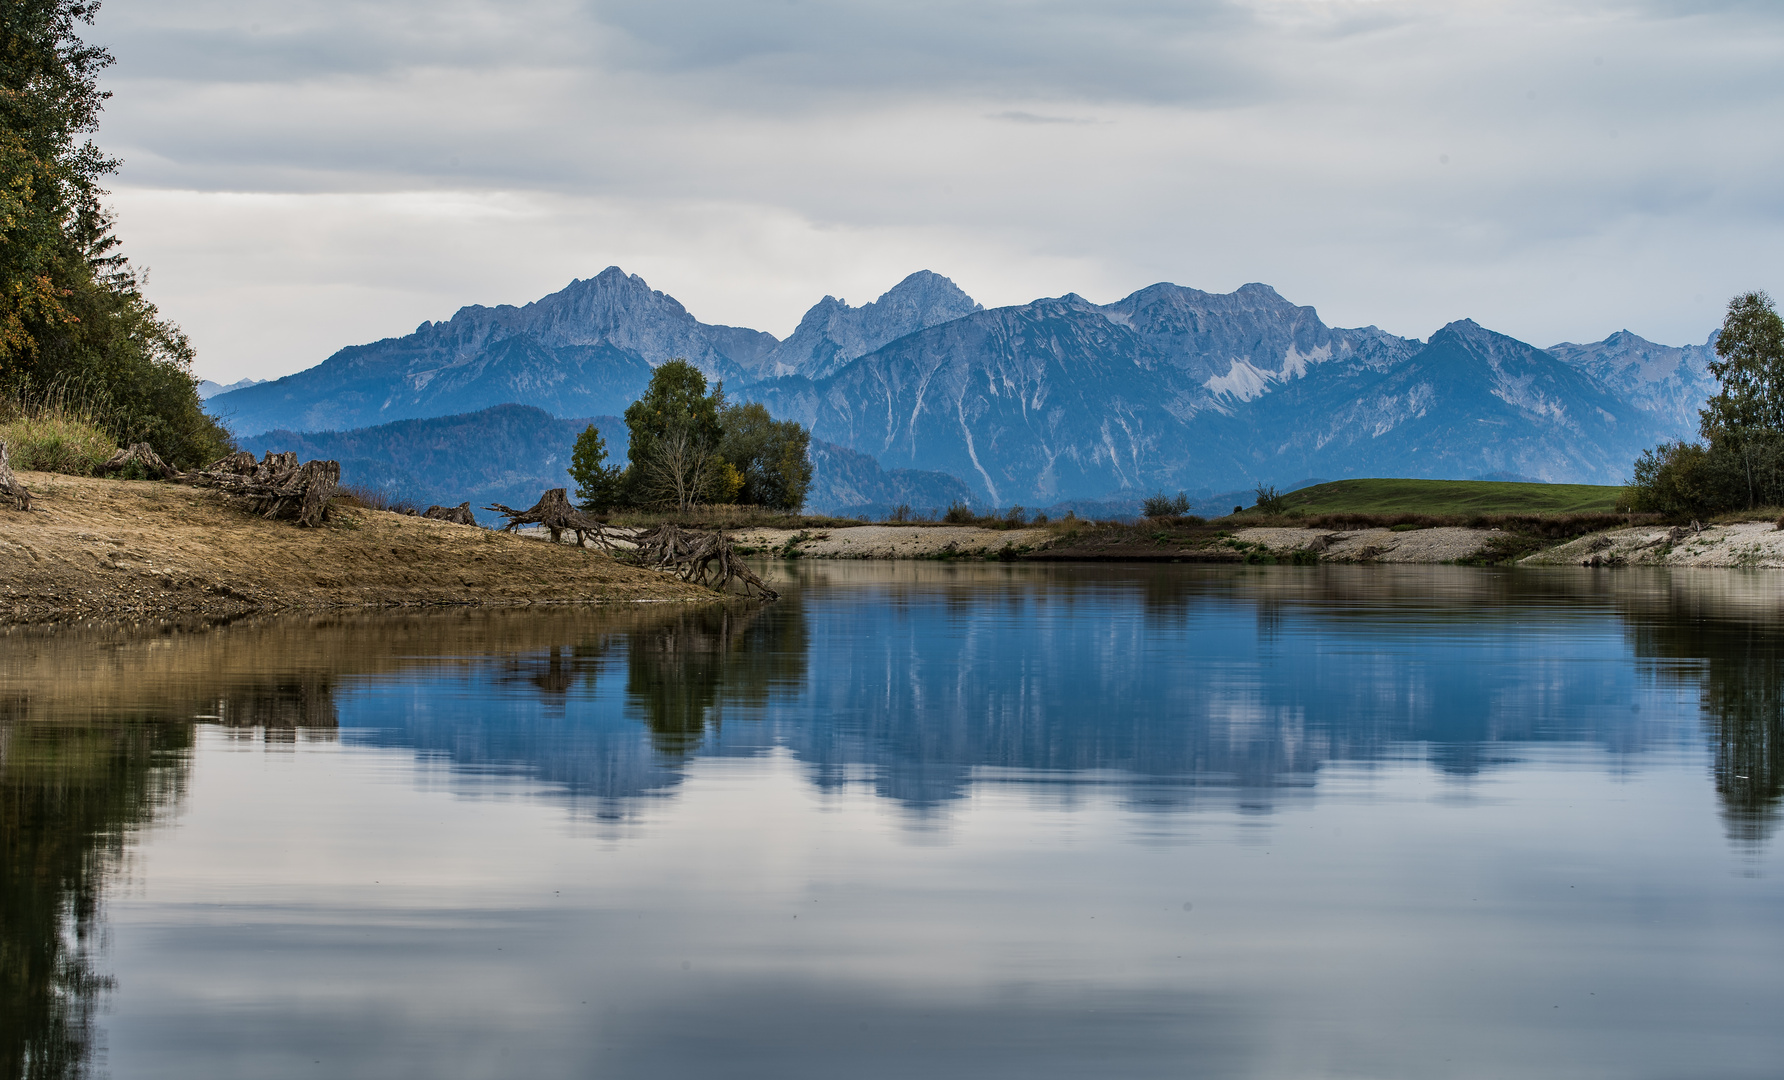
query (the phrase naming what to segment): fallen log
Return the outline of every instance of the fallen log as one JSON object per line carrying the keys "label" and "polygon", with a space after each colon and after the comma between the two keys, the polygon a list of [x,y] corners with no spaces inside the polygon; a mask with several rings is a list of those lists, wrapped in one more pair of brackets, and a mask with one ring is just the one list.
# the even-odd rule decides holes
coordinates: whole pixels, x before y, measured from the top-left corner
{"label": "fallen log", "polygon": [[265,517],[290,519],[305,527],[319,527],[326,518],[330,500],[339,484],[340,464],[332,460],[314,460],[298,464],[295,452],[274,453],[269,451],[261,461],[256,461],[251,453],[239,452],[223,459],[204,469],[179,475],[178,482],[219,490]]}
{"label": "fallen log", "polygon": [[127,470],[133,465],[144,475],[166,480],[178,476],[178,471],[170,466],[145,442],[139,442],[125,449],[121,449],[99,467],[101,475],[108,475]]}
{"label": "fallen log", "polygon": [[420,515],[427,518],[458,524],[474,526],[478,524],[467,500],[456,507],[446,507],[438,505],[431,506]]}
{"label": "fallen log", "polygon": [[682,529],[673,523],[665,523],[632,539],[631,559],[639,565],[667,571],[687,581],[725,592],[735,583],[744,595],[775,601],[780,595],[759,578],[736,553],[728,538],[721,532]]}
{"label": "fallen log", "polygon": [[11,467],[7,447],[4,441],[0,441],[0,498],[10,502],[16,510],[27,511],[31,509],[32,497],[28,491],[18,480]]}

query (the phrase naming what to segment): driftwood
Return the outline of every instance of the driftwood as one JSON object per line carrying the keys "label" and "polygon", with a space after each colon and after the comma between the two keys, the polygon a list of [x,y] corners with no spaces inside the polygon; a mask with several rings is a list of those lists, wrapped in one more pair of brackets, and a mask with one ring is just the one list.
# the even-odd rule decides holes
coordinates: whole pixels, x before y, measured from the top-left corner
{"label": "driftwood", "polygon": [[11,468],[8,451],[4,441],[0,441],[0,501],[9,501],[15,509],[26,511],[31,509],[32,497],[28,491],[17,479]]}
{"label": "driftwood", "polygon": [[99,467],[101,474],[106,475],[125,470],[134,464],[143,474],[165,480],[179,476],[178,472],[157,455],[147,442],[140,442],[119,451]]}
{"label": "driftwood", "polygon": [[475,526],[477,523],[471,510],[469,500],[456,507],[446,507],[438,505],[431,506],[420,515],[423,517],[457,524]]}
{"label": "driftwood", "polygon": [[683,529],[672,523],[665,523],[633,538],[634,550],[631,558],[640,565],[668,571],[690,582],[725,592],[735,581],[745,595],[752,595],[775,601],[780,595],[760,579],[741,559],[723,533]]}
{"label": "driftwood", "polygon": [[509,532],[525,524],[539,524],[547,529],[554,544],[560,542],[563,533],[567,531],[576,533],[578,546],[583,546],[591,536],[601,548],[612,551],[612,538],[603,523],[576,510],[568,500],[566,488],[547,490],[534,506],[525,510],[516,510],[500,503],[489,505],[485,509],[502,514],[509,519],[500,531]]}
{"label": "driftwood", "polygon": [[299,464],[294,452],[267,453],[264,460],[256,461],[251,453],[238,452],[202,470],[181,474],[178,478],[181,483],[217,489],[247,504],[249,508],[265,517],[294,519],[302,526],[318,527],[326,516],[329,502],[339,483],[340,465],[334,460],[314,460]]}

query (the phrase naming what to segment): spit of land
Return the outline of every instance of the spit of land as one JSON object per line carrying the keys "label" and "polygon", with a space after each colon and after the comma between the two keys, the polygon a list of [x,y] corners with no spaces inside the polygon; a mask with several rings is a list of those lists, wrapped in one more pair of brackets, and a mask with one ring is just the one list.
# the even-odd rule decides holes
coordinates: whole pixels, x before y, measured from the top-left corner
{"label": "spit of land", "polygon": [[249,612],[414,606],[713,600],[714,594],[660,572],[633,567],[591,550],[415,517],[358,508],[336,507],[322,528],[309,529],[248,514],[212,491],[164,483],[19,473],[36,502],[31,513],[0,508],[0,621],[15,622],[180,614],[235,615]]}

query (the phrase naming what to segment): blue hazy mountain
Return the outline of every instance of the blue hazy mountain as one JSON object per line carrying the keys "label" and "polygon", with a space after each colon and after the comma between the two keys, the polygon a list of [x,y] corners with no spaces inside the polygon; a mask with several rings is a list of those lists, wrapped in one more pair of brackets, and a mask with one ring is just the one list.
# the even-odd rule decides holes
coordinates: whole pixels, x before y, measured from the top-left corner
{"label": "blue hazy mountain", "polygon": [[215,396],[256,385],[267,380],[260,380],[249,378],[245,378],[230,384],[221,384],[209,379],[201,380],[196,387],[200,399],[208,399]]}
{"label": "blue hazy mountain", "polygon": [[872,304],[856,309],[826,296],[785,343],[761,331],[700,323],[677,301],[613,266],[599,274],[525,306],[464,307],[446,322],[424,323],[411,335],[342,349],[315,367],[281,379],[216,396],[208,407],[240,436],[278,429],[301,431],[345,430],[397,420],[471,412],[502,403],[528,403],[560,416],[617,415],[643,391],[655,366],[674,358],[688,359],[713,379],[740,386],[773,371],[819,374],[910,332],[977,308],[950,280],[927,272],[915,273]]}
{"label": "blue hazy mountain", "polygon": [[[614,268],[523,307],[470,307],[407,336],[344,349],[308,371],[212,398],[211,408],[240,434],[357,429],[396,420],[466,414],[517,401],[559,417],[617,415],[644,388],[655,365],[684,356],[741,397],[811,426],[815,439],[869,460],[823,450],[810,507],[921,504],[966,490],[975,503],[1042,506],[1083,499],[1131,499],[1159,489],[1224,491],[1308,477],[1520,475],[1554,481],[1617,483],[1641,449],[1691,433],[1708,390],[1708,346],[1668,347],[1620,331],[1599,343],[1539,349],[1461,319],[1420,342],[1370,328],[1339,329],[1259,283],[1223,295],[1162,283],[1103,306],[1073,294],[988,311],[940,274],[920,271],[860,308],[826,296],[785,342],[755,330],[701,323],[673,298]],[[539,465],[516,460],[512,472],[543,476]]]}
{"label": "blue hazy mountain", "polygon": [[816,437],[872,453],[887,467],[938,469],[959,476],[990,503],[1041,505],[1120,492],[1235,487],[1316,475],[1332,478],[1371,475],[1466,477],[1512,471],[1551,481],[1620,483],[1637,452],[1671,433],[1668,420],[1619,397],[1577,366],[1466,321],[1450,324],[1424,344],[1378,331],[1327,328],[1311,309],[1292,305],[1266,286],[1252,285],[1222,297],[1173,286],[1154,286],[1114,305],[1098,306],[1072,296],[981,312],[904,337],[819,380],[785,376],[741,389],[778,413],[810,424]]}

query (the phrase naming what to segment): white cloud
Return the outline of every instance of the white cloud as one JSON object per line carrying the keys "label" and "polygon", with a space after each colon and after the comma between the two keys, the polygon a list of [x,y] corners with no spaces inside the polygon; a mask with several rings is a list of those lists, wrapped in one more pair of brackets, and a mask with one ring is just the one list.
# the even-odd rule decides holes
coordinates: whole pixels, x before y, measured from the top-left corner
{"label": "white cloud", "polygon": [[93,35],[120,56],[102,143],[128,160],[117,190],[126,245],[157,272],[151,294],[195,335],[204,374],[265,376],[311,365],[336,347],[406,330],[468,302],[523,302],[615,262],[682,300],[698,317],[784,332],[825,292],[866,300],[919,267],[948,274],[988,305],[1074,291],[1104,301],[1159,279],[1216,290],[1263,280],[1337,324],[1370,323],[1418,336],[1462,315],[1537,343],[1600,337],[1623,326],[1665,341],[1702,340],[1733,291],[1778,283],[1784,145],[1769,137],[1784,94],[1784,10],[1754,3],[1317,0],[1083,5],[1056,0],[902,4],[797,0],[606,3],[387,0],[379,4],[108,0]]}

